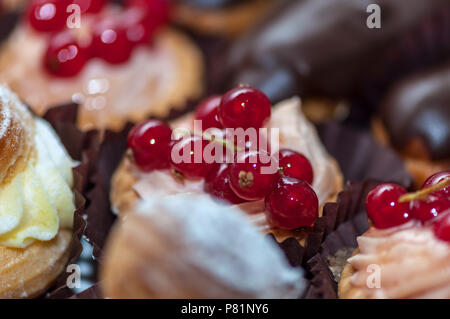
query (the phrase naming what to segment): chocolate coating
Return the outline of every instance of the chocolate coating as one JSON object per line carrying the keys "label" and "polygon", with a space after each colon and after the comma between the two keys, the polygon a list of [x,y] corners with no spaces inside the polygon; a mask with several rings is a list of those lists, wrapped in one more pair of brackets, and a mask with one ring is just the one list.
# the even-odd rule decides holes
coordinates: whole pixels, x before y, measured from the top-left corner
{"label": "chocolate coating", "polygon": [[4,13],[0,13],[0,43],[6,39],[12,31],[17,23],[20,15],[19,12],[2,12]]}
{"label": "chocolate coating", "polygon": [[[445,4],[446,0],[286,0],[280,2],[279,7],[267,21],[237,41],[230,51],[227,66],[229,73],[225,86],[230,87],[241,81],[267,91],[273,103],[294,93],[305,95],[316,95],[337,98],[351,96],[357,91],[368,68],[380,56],[380,52],[388,47],[397,37],[424,17]],[[373,2],[381,6],[381,29],[369,29],[366,24],[367,16],[367,6]]]}
{"label": "chocolate coating", "polygon": [[449,63],[437,69],[430,70],[406,79],[394,87],[383,102],[380,114],[394,146],[403,147],[414,138],[419,137],[423,138],[433,160],[444,160],[450,158],[450,63]]}

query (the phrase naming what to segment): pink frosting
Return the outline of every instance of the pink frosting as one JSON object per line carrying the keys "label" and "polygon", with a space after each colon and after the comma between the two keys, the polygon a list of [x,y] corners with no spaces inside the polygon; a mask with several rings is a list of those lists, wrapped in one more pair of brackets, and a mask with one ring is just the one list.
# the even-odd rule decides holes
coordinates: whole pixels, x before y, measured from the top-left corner
{"label": "pink frosting", "polygon": [[348,261],[356,271],[351,278],[352,285],[362,290],[363,295],[372,298],[450,298],[450,245],[446,242],[442,241],[435,237],[431,226],[423,226],[419,222],[413,221],[401,226],[384,230],[372,228],[362,236],[358,237],[359,253],[352,257]]}

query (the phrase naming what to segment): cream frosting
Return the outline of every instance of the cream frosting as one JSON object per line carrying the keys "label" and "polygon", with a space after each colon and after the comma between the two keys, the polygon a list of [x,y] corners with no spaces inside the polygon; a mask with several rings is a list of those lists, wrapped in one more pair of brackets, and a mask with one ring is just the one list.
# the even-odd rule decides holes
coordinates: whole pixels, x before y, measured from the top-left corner
{"label": "cream frosting", "polygon": [[[330,196],[338,191],[337,176],[340,174],[330,160],[330,157],[321,142],[313,125],[306,119],[301,110],[301,100],[296,97],[291,99],[283,101],[274,107],[270,121],[267,126],[269,128],[278,128],[280,137],[280,148],[289,148],[305,155],[310,161],[313,167],[314,175],[313,187],[317,194],[321,205],[325,203]],[[203,193],[204,180],[186,180],[182,183],[172,176],[168,170],[154,171],[147,173],[142,171],[135,167],[133,172],[137,178],[134,188],[139,195],[143,198],[159,197],[181,193]],[[240,208],[250,214],[254,223],[263,229],[267,229],[269,226],[265,219],[264,211],[265,209],[263,200],[239,205]],[[187,128],[193,131],[193,119],[192,115],[188,115],[171,124],[172,128]]]}
{"label": "cream frosting", "polygon": [[[26,162],[26,167],[9,180],[0,184],[0,245],[19,248],[24,248],[36,240],[47,241],[53,239],[61,228],[71,228],[73,223],[73,214],[75,210],[74,201],[74,196],[71,189],[73,182],[72,172],[73,162],[49,124],[40,118],[35,118],[34,143],[31,143],[35,154]],[[14,98],[14,103],[20,103],[15,95],[8,95]]]}
{"label": "cream frosting", "polygon": [[[32,105],[35,111],[41,116],[48,108],[73,101],[81,104],[80,117],[80,124],[84,130],[100,127],[120,129],[124,118],[133,121],[139,121],[143,119],[143,114],[151,111],[153,116],[166,116],[167,109],[160,107],[166,100],[170,93],[174,107],[186,102],[173,94],[174,85],[180,77],[180,63],[176,46],[179,42],[183,43],[188,42],[185,38],[168,30],[162,30],[160,34],[155,37],[152,47],[138,46],[127,63],[113,66],[99,59],[91,59],[80,74],[75,77],[67,79],[49,76],[42,68],[41,57],[47,46],[47,39],[41,34],[36,33],[27,25],[23,23],[14,31],[5,49],[7,53],[0,62],[0,81],[7,82],[28,105]],[[90,17],[83,17],[81,29],[76,32],[82,37],[89,39],[85,31],[91,23]],[[182,70],[191,73],[201,73],[201,70]],[[196,74],[186,80],[198,81]]]}
{"label": "cream frosting", "polygon": [[149,286],[149,291],[155,291],[164,296],[169,296],[174,293],[215,298],[298,298],[306,287],[301,268],[291,268],[281,251],[272,241],[260,234],[244,216],[240,210],[229,206],[220,205],[205,195],[182,194],[168,197],[164,202],[156,199],[140,201],[136,210],[137,215],[145,217],[144,227],[147,235],[160,244],[145,246],[145,265],[135,265],[145,273],[139,280]]}
{"label": "cream frosting", "polygon": [[[372,228],[362,236],[358,237],[359,253],[347,260],[356,271],[350,279],[352,286],[361,290],[363,297],[375,298],[450,298],[450,244],[435,237],[431,226],[424,226],[415,220],[401,226],[383,230]],[[367,281],[375,280],[373,269],[379,269],[379,284],[378,288],[373,284],[370,289]]]}

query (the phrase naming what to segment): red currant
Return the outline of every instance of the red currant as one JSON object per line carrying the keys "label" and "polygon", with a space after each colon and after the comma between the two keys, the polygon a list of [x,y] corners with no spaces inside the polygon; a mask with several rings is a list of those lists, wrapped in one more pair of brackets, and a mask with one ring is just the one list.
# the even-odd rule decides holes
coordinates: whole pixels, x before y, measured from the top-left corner
{"label": "red currant", "polygon": [[424,222],[437,216],[443,212],[450,208],[450,200],[446,197],[438,197],[430,196],[429,199],[424,201],[420,200],[414,202],[412,207],[411,216],[413,218]]}
{"label": "red currant", "polygon": [[433,226],[433,230],[436,237],[444,241],[450,242],[450,213],[448,213],[440,219],[435,222]]}
{"label": "red currant", "polygon": [[249,87],[240,87],[233,89],[224,94],[219,109],[219,119],[223,127],[228,128],[244,128],[242,129],[253,128],[258,129],[262,127],[270,117],[271,111],[271,103],[264,93],[256,89]]}
{"label": "red currant", "polygon": [[305,181],[311,185],[313,182],[313,169],[311,164],[307,158],[303,155],[294,151],[287,149],[283,149],[279,151],[279,164],[282,174],[282,175],[295,178],[301,180]]}
{"label": "red currant", "polygon": [[246,200],[258,200],[263,198],[269,194],[274,188],[280,176],[277,169],[278,168],[278,164],[275,159],[266,152],[262,151],[258,151],[254,152],[239,152],[236,158],[235,163],[231,164],[229,173],[230,185],[237,196]]}
{"label": "red currant", "polygon": [[221,100],[221,96],[217,95],[208,98],[202,101],[197,108],[195,112],[195,120],[202,120],[202,130],[206,130],[210,128],[221,128],[222,126],[218,119],[218,110]]}
{"label": "red currant", "polygon": [[191,136],[189,137],[185,137],[173,144],[171,152],[171,164],[174,169],[183,174],[184,177],[193,179],[206,177],[210,171],[217,168],[220,164],[216,163],[214,159],[205,159],[203,155],[205,154],[205,149],[211,142],[199,136]]}
{"label": "red currant", "polygon": [[168,125],[163,122],[156,120],[150,120],[135,126],[130,132],[128,138],[128,146],[132,151],[137,165],[144,171],[150,171],[156,169],[169,168],[170,146],[172,131]]}
{"label": "red currant", "polygon": [[33,0],[29,3],[27,14],[29,23],[34,30],[41,32],[53,32],[62,30],[65,26],[69,15],[67,12],[67,7],[71,4],[71,0]]}
{"label": "red currant", "polygon": [[52,75],[60,77],[71,77],[76,75],[81,71],[88,60],[88,55],[85,49],[81,48],[69,32],[63,32],[50,39],[50,41],[44,56],[43,64],[46,71]]}
{"label": "red currant", "polygon": [[102,59],[112,64],[120,64],[125,62],[130,58],[134,44],[128,39],[126,27],[106,20],[94,26],[93,37],[91,45],[91,50],[93,55]]}
{"label": "red currant", "polygon": [[376,228],[384,229],[400,225],[410,220],[410,202],[402,203],[398,202],[399,197],[407,193],[407,191],[402,187],[396,184],[386,183],[378,186],[369,192],[366,201],[366,207],[367,213]]}
{"label": "red currant", "polygon": [[132,7],[124,11],[120,18],[121,23],[126,29],[126,34],[129,41],[133,44],[144,44],[148,43],[151,37],[153,31],[148,26],[146,22],[146,12],[139,8]]}
{"label": "red currant", "polygon": [[[447,178],[450,178],[450,171],[444,171],[435,174],[428,178],[424,183],[422,187],[422,189],[424,189],[437,184]],[[450,197],[450,185],[432,193],[433,196],[441,197]]]}
{"label": "red currant", "polygon": [[318,217],[319,202],[316,194],[312,188],[306,182],[288,177],[281,178],[276,187],[265,199],[266,211],[266,216],[269,224],[275,227],[288,230],[292,230],[308,226],[312,226],[314,222]]}
{"label": "red currant", "polygon": [[226,164],[221,164],[217,170],[213,170],[206,176],[205,183],[205,191],[210,194],[217,198],[227,201],[232,204],[237,204],[245,202],[245,200],[241,199],[234,193],[229,184],[229,172],[230,166]]}
{"label": "red currant", "polygon": [[129,8],[138,8],[145,11],[145,26],[149,31],[150,35],[151,34],[162,25],[168,22],[169,18],[169,5],[167,0],[126,0],[125,6]]}
{"label": "red currant", "polygon": [[91,13],[93,14],[98,13],[103,9],[107,2],[107,0],[72,0],[73,3],[79,5],[80,9],[81,9],[81,13]]}

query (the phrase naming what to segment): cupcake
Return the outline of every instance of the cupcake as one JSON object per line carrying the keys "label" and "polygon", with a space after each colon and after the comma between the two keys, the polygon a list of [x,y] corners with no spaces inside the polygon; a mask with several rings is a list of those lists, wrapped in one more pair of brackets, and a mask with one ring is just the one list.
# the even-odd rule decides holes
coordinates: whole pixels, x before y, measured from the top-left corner
{"label": "cupcake", "polygon": [[373,121],[373,133],[377,140],[396,149],[403,157],[409,170],[416,180],[417,188],[421,185],[428,176],[439,171],[450,169],[450,96],[449,92],[450,84],[450,64],[446,64],[427,70],[406,78],[393,86],[382,100],[378,114]]}
{"label": "cupcake", "polygon": [[301,268],[291,268],[281,251],[275,243],[262,235],[236,207],[220,205],[205,195],[181,194],[150,200],[140,200],[135,206],[135,210],[115,226],[110,234],[100,271],[100,284],[104,298],[212,298],[216,299],[229,298],[298,298],[305,289],[305,281]]}
{"label": "cupcake", "polygon": [[173,20],[177,23],[188,28],[201,35],[234,37],[240,34],[244,31],[249,28],[270,12],[277,2],[276,0],[190,0],[175,0],[173,4]]}
{"label": "cupcake", "polygon": [[[86,2],[79,2],[81,17],[76,15],[77,10],[68,1],[42,0],[31,0],[28,6],[27,13],[8,40],[0,50],[0,79],[8,83],[27,104],[38,114],[42,114],[52,107],[72,102],[81,104],[78,121],[79,127],[84,130],[106,128],[119,131],[127,121],[138,122],[150,116],[161,117],[168,116],[171,110],[184,108],[189,100],[197,98],[203,93],[203,56],[197,47],[182,33],[164,25],[167,20],[167,7],[163,0],[150,2],[128,1],[125,6],[118,6],[102,1],[94,1],[86,8]],[[49,19],[43,14],[53,14]],[[66,13],[67,7],[74,13]]]}
{"label": "cupcake", "polygon": [[240,82],[247,83],[265,92],[274,103],[299,93],[304,98],[311,99],[311,112],[314,117],[342,117],[342,101],[358,95],[367,72],[378,59],[381,53],[388,48],[408,29],[412,27],[428,14],[445,6],[447,1],[437,0],[427,1],[387,0],[373,1],[381,7],[381,30],[368,28],[367,21],[370,14],[367,10],[368,3],[356,0],[341,0],[323,1],[308,0],[304,1],[290,1],[287,5],[281,6],[256,29],[250,31],[233,44],[228,55],[227,68],[228,76],[224,77],[224,86],[231,87]]}
{"label": "cupcake", "polygon": [[[218,200],[234,205],[244,212],[262,232],[272,233],[280,243],[287,238],[294,237],[303,245],[315,221],[321,214],[323,205],[329,201],[333,201],[342,188],[343,178],[337,162],[327,153],[320,140],[313,125],[307,121],[302,113],[300,100],[294,97],[274,106],[272,112],[270,102],[263,93],[251,87],[241,86],[229,91],[222,96],[212,96],[201,103],[193,114],[189,114],[167,125],[159,121],[147,121],[133,128],[128,138],[129,149],[112,178],[110,195],[113,211],[122,217],[132,210],[139,200],[156,197],[165,198],[169,195],[188,193],[201,194],[207,193]],[[244,128],[249,135],[242,135]],[[203,129],[197,129],[200,122]]]}
{"label": "cupcake", "polygon": [[0,118],[1,122],[0,145],[2,156],[0,163],[0,282],[0,298],[30,298],[39,296],[51,286],[59,275],[64,272],[70,256],[75,208],[74,182],[72,172],[75,163],[70,157],[56,134],[48,123],[42,119],[32,115],[28,110],[6,86],[0,86]]}
{"label": "cupcake", "polygon": [[409,194],[400,186],[396,184],[382,184],[374,188],[368,195],[366,201],[366,207],[367,213],[372,222],[370,229],[357,239],[358,247],[349,259],[340,276],[338,292],[341,298],[450,298],[450,172],[440,172],[430,177],[418,192]]}

